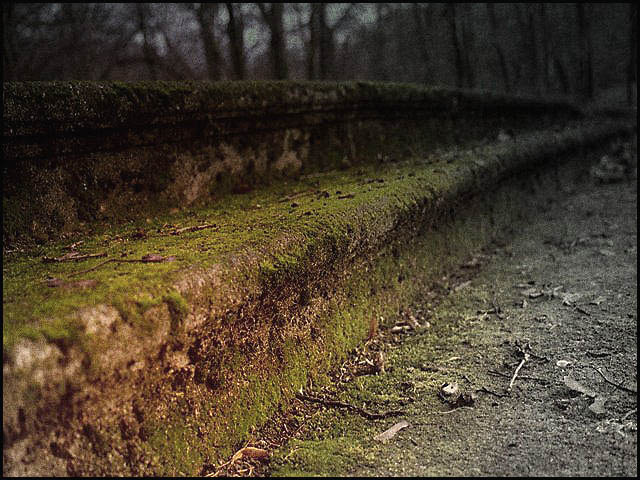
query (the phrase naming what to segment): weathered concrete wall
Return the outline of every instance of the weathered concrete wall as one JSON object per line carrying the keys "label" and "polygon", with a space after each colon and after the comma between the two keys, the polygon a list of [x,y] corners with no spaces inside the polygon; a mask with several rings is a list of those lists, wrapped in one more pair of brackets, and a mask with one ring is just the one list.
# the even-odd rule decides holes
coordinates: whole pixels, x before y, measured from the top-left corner
{"label": "weathered concrete wall", "polygon": [[3,202],[5,247],[46,241],[81,229],[92,220],[118,221],[166,208],[196,205],[213,200],[230,191],[243,192],[273,179],[379,161],[422,154],[442,146],[494,138],[500,128],[521,129],[534,125],[540,127],[578,117],[578,111],[570,104],[388,84],[263,82],[215,83],[36,83],[3,84]]}
{"label": "weathered concrete wall", "polygon": [[[216,202],[162,219],[123,226],[114,221],[108,229],[80,236],[83,252],[107,255],[82,263],[41,261],[69,254],[68,241],[49,242],[35,252],[5,254],[3,269],[3,474],[198,475],[204,463],[215,463],[234,452],[253,426],[261,424],[311,378],[320,383],[330,366],[366,337],[373,321],[393,314],[454,262],[540,205],[574,177],[586,174],[584,153],[629,130],[627,124],[603,120],[568,122],[580,114],[571,106],[399,86],[278,84],[255,85],[260,95],[246,97],[250,84],[230,87],[234,95],[220,93],[223,86],[172,86],[174,93],[152,86],[78,84],[6,85],[5,127],[5,202],[15,209],[4,212],[5,235],[16,241],[43,232],[42,239],[96,217],[120,219],[115,203],[139,215],[175,205],[193,204],[220,196]],[[282,188],[248,190],[243,181],[259,183],[292,165],[292,175],[336,167],[326,155],[352,151],[353,169],[302,177]],[[77,174],[96,175],[94,197],[83,197]],[[142,263],[142,255],[159,252],[173,262]],[[516,136],[504,142],[495,139],[498,128],[515,128]],[[37,101],[39,91],[62,88],[50,103]],[[229,176],[226,188],[247,194],[222,196],[220,172]],[[204,222],[212,228],[176,234],[177,227],[196,227]],[[21,212],[45,223],[20,225]],[[69,219],[48,219],[49,214],[67,208]],[[436,146],[448,146],[447,152],[422,155]],[[379,153],[393,158],[374,165]],[[489,137],[466,150],[462,144]],[[166,178],[154,187],[154,175]]]}

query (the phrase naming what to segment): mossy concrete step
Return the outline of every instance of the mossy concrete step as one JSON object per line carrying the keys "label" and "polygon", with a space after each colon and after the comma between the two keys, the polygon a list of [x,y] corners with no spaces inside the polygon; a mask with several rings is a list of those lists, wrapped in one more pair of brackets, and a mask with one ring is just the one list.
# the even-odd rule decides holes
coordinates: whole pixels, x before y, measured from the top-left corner
{"label": "mossy concrete step", "polygon": [[[517,135],[512,139],[467,150],[455,149],[406,161],[356,167],[345,171],[314,174],[247,193],[230,196],[207,207],[166,213],[113,229],[100,224],[71,248],[65,241],[25,253],[5,254],[3,268],[3,450],[5,474],[191,474],[233,452],[252,428],[268,420],[271,413],[308,382],[322,383],[329,369],[389,315],[427,287],[435,275],[509,226],[526,210],[537,208],[572,176],[585,174],[584,163],[566,161],[629,130],[625,123],[602,120],[581,122]],[[79,255],[105,255],[94,258],[79,259]]]}
{"label": "mossy concrete step", "polygon": [[577,107],[565,102],[428,88],[412,85],[353,82],[244,82],[218,83],[158,82],[129,84],[114,82],[33,82],[3,84],[3,244],[8,249],[49,241],[84,229],[95,220],[111,222],[155,215],[170,208],[193,207],[216,200],[229,191],[245,191],[273,180],[379,161],[392,156],[400,161],[441,147],[497,136],[499,129],[541,128],[582,116]]}

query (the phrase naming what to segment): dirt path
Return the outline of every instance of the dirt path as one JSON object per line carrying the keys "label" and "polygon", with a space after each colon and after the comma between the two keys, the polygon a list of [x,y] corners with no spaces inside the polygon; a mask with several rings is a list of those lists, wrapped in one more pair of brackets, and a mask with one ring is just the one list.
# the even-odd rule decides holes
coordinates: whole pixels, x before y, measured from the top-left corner
{"label": "dirt path", "polygon": [[[341,371],[341,381],[314,396],[339,400],[356,408],[349,409],[297,400],[293,408],[257,436],[256,446],[275,452],[268,463],[237,465],[236,474],[408,476],[431,475],[637,475],[637,358],[637,180],[605,185],[593,182],[552,205],[514,235],[508,244],[495,245],[470,259],[461,269],[438,282],[422,301],[398,318],[398,334],[388,330],[361,350]],[[475,397],[461,399],[454,410],[439,394],[443,383],[456,383],[460,391]],[[404,419],[409,424],[387,442],[376,441],[374,437]],[[362,409],[372,413],[402,409],[402,414],[374,420],[363,417]],[[525,358],[510,392],[509,383]],[[411,316],[421,324],[420,328],[401,327],[414,323]],[[384,372],[373,374],[384,363]],[[290,440],[276,448],[286,436]]]}

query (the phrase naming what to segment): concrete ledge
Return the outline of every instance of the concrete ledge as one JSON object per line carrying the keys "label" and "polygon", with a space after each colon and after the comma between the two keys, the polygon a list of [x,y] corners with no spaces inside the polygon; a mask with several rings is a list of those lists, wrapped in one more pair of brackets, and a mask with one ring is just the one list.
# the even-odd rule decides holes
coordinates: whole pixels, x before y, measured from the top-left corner
{"label": "concrete ledge", "polygon": [[219,199],[229,192],[245,192],[274,180],[353,166],[420,156],[451,145],[461,146],[494,139],[500,129],[519,130],[544,127],[582,117],[578,109],[567,103],[392,84],[287,82],[177,83],[160,82],[133,84],[77,82],[34,83],[3,83],[3,237],[5,249],[26,247],[79,233],[89,233],[89,225],[99,220],[111,224],[151,215],[169,209],[203,205]]}
{"label": "concrete ledge", "polygon": [[[3,474],[197,474],[204,463],[212,463],[234,451],[252,427],[262,423],[310,379],[321,384],[328,368],[366,337],[371,328],[421,291],[444,269],[513,224],[518,217],[552,197],[563,184],[586,172],[584,152],[628,131],[626,123],[602,120],[586,121],[518,134],[513,139],[464,150],[458,148],[409,160],[357,166],[343,171],[309,174],[297,180],[226,198],[207,206],[171,214],[167,212],[125,227],[94,227],[97,232],[83,238],[82,252],[107,255],[82,262],[42,262],[43,257],[58,258],[69,252],[64,241],[28,254],[5,254],[3,298]],[[171,261],[142,261],[149,253]]]}

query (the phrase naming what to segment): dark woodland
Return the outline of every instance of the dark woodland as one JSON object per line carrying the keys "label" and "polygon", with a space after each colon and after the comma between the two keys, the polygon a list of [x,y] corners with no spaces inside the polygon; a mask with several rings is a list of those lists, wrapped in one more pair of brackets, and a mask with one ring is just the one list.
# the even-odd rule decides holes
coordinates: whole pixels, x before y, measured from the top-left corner
{"label": "dark woodland", "polygon": [[218,80],[255,79],[362,80],[404,82],[539,95],[567,95],[589,100],[613,92],[629,103],[635,102],[637,39],[637,5],[633,3],[311,3],[125,3],[121,4],[87,3],[3,3],[3,81],[68,80]]}

